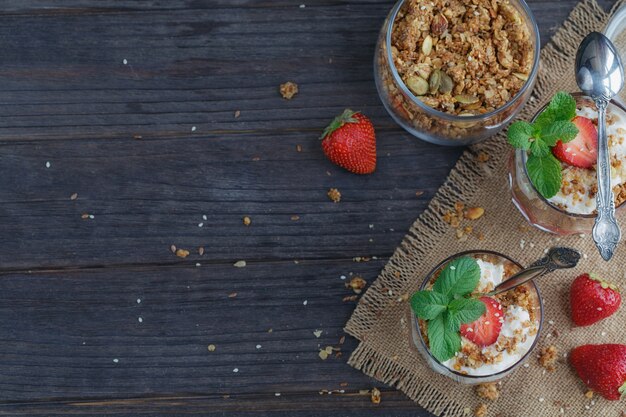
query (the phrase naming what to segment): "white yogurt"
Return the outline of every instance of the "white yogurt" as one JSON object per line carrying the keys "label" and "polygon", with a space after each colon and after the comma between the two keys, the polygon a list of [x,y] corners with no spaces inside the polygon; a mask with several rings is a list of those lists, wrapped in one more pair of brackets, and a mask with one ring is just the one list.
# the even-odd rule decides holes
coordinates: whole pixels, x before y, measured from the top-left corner
{"label": "white yogurt", "polygon": [[[567,193],[565,184],[555,196],[549,199],[551,203],[573,214],[592,214],[596,209],[596,197],[590,197],[589,190],[596,185],[596,168],[588,169],[573,167],[561,162],[563,179],[576,179],[585,191],[581,193]],[[606,112],[616,119],[613,124],[607,126],[607,133],[612,161],[617,160],[623,161],[622,165],[617,168],[611,167],[611,179],[613,187],[626,182],[626,114],[617,106],[610,104]],[[597,112],[594,108],[584,107],[576,111],[577,115],[586,117],[597,122]]]}
{"label": "white yogurt", "polygon": [[[461,366],[460,371],[472,375],[480,376],[489,375],[503,371],[509,368],[519,361],[530,349],[537,335],[536,331],[531,335],[531,331],[539,329],[537,321],[525,327],[523,323],[531,321],[529,313],[525,308],[515,305],[510,305],[504,313],[502,329],[496,343],[481,349],[483,353],[493,357],[501,355],[503,360],[492,364],[483,364],[476,368]],[[478,259],[477,262],[481,271],[480,281],[478,285],[478,291],[482,292],[486,289],[492,289],[501,282],[504,277],[504,264],[494,264]],[[496,349],[497,344],[504,344],[507,338],[517,337],[521,339],[517,344],[515,351],[508,353],[505,349],[501,352]],[[456,362],[456,356],[442,363],[449,369],[453,369]],[[462,347],[475,344],[462,336]],[[457,351],[457,357],[464,354]]]}

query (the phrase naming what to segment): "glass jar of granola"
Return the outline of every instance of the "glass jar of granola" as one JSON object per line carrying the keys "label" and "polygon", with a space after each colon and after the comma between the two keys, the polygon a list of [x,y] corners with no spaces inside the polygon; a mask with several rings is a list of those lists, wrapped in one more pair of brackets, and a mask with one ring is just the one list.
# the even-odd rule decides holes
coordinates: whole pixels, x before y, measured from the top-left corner
{"label": "glass jar of granola", "polygon": [[540,49],[539,30],[529,8],[523,0],[478,0],[471,2],[435,0],[427,2],[416,0],[400,0],[390,12],[379,35],[374,60],[374,72],[378,92],[385,107],[394,120],[410,133],[423,140],[437,144],[455,146],[479,142],[492,136],[503,128],[518,112],[530,96],[537,74]]}
{"label": "glass jar of granola", "polygon": [[[497,309],[493,318],[500,321],[499,332],[493,339],[491,344],[485,346],[476,343],[476,339],[471,340],[469,333],[461,337],[460,349],[447,360],[441,361],[432,353],[429,338],[429,322],[416,317],[413,311],[409,309],[411,319],[412,343],[433,370],[458,382],[468,384],[475,384],[495,381],[509,374],[527,359],[538,343],[543,319],[543,308],[541,294],[532,280],[528,283],[493,297]],[[476,287],[472,290],[472,294],[487,293],[522,269],[521,265],[504,255],[496,252],[478,250],[458,253],[444,260],[425,277],[419,291],[430,290],[436,287],[435,283],[441,276],[444,270],[460,259],[469,257],[478,264],[480,277]]]}
{"label": "glass jar of granola", "polygon": [[[597,183],[595,165],[590,169],[580,168],[561,162],[562,179],[560,188],[556,195],[548,199],[544,198],[537,190],[530,179],[527,168],[527,152],[516,148],[510,159],[509,176],[513,202],[530,224],[542,230],[561,235],[590,233],[594,225],[596,214],[596,201]],[[622,205],[626,199],[626,117],[626,111],[613,100],[607,108],[607,131],[611,162],[611,180],[618,218],[621,217]],[[597,126],[597,110],[593,101],[580,93],[571,94],[576,101],[576,115],[590,119],[593,124]],[[531,119],[532,124],[546,107],[545,106]]]}

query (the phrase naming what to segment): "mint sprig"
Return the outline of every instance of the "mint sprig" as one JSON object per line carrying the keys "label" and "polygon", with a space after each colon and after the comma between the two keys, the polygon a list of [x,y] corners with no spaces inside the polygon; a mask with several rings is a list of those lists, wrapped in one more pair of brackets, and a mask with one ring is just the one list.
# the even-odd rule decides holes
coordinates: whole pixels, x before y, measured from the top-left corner
{"label": "mint sprig", "polygon": [[440,273],[431,290],[424,290],[414,293],[410,301],[413,312],[419,318],[427,321],[427,330],[430,350],[434,357],[443,362],[451,358],[461,347],[460,326],[464,323],[470,323],[476,320],[485,313],[486,308],[483,302],[467,297],[476,287],[480,279],[480,267],[475,259],[465,256],[456,259],[447,264]]}
{"label": "mint sprig", "polygon": [[563,92],[557,92],[547,107],[540,113],[533,124],[523,121],[514,122],[509,128],[507,134],[509,143],[516,148],[530,152],[526,165],[531,182],[543,197],[550,198],[557,194],[561,186],[562,177],[560,163],[552,154],[551,150],[558,142],[567,143],[574,139],[578,134],[578,129],[572,120],[576,115],[576,101],[570,94]]}

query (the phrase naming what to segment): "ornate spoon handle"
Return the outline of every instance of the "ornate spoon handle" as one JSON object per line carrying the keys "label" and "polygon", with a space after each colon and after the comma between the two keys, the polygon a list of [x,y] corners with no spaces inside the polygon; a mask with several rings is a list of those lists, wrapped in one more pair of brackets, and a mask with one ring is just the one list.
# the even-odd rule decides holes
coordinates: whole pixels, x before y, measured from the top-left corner
{"label": "ornate spoon handle", "polygon": [[593,229],[592,234],[595,243],[603,259],[606,261],[610,260],[621,237],[621,232],[615,218],[615,209],[614,198],[611,185],[610,159],[609,155],[608,142],[606,131],[606,110],[608,103],[605,99],[597,99],[595,103],[598,110],[598,153],[597,176],[598,191],[596,196],[597,206],[597,215]]}

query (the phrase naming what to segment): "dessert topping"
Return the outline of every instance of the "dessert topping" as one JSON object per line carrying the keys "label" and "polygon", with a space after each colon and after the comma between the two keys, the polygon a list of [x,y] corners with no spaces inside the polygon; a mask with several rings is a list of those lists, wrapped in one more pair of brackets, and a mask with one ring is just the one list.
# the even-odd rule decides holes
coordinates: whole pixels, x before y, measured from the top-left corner
{"label": "dessert topping", "polygon": [[427,332],[430,350],[434,357],[443,362],[451,358],[461,347],[460,329],[462,324],[472,322],[481,317],[486,310],[485,304],[479,300],[471,298],[466,298],[476,287],[480,279],[480,267],[475,259],[465,256],[456,259],[447,264],[440,273],[431,290],[424,290],[414,293],[410,300],[411,306],[416,316],[427,322]]}
{"label": "dessert topping", "polygon": [[509,143],[515,147],[529,152],[526,167],[531,181],[541,195],[547,198],[553,197],[560,190],[562,177],[561,165],[551,152],[551,148],[556,146],[558,141],[562,144],[570,142],[576,138],[579,133],[578,126],[571,121],[576,115],[576,101],[570,94],[563,92],[558,92],[552,99],[547,107],[537,118],[533,124],[523,121],[517,121],[510,126],[507,133]]}
{"label": "dessert topping", "polygon": [[465,337],[469,340],[482,347],[491,345],[496,342],[502,328],[503,316],[503,312],[502,307],[499,302],[492,298],[484,296],[478,299],[485,305],[486,309],[485,313],[476,320],[470,323],[461,325],[460,329],[461,335]]}
{"label": "dessert topping", "polygon": [[554,156],[561,161],[571,166],[588,169],[592,168],[597,163],[598,143],[598,136],[596,127],[590,119],[582,116],[577,116],[571,121],[575,124],[579,131],[578,135],[571,141],[565,144],[560,139],[552,149]]}

